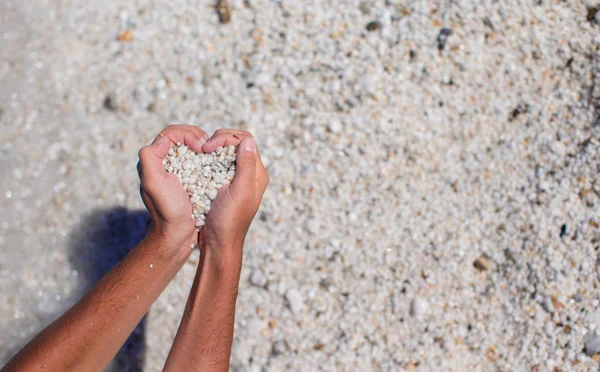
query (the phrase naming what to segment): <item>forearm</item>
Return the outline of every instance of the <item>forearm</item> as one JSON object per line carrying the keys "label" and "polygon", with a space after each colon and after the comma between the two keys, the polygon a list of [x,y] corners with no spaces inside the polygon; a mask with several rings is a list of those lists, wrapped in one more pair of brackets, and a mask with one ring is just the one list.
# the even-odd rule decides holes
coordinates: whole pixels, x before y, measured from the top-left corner
{"label": "forearm", "polygon": [[[165,371],[228,371],[233,334],[235,314],[235,309],[241,265],[241,246],[235,249],[228,250],[207,248],[203,250],[196,275],[179,329],[165,366]],[[226,257],[217,252],[221,251],[236,252]]]}
{"label": "forearm", "polygon": [[24,371],[44,369],[50,371],[76,370],[81,371],[101,371],[107,366],[153,303],[184,263],[187,256],[181,252],[186,252],[175,245],[184,244],[168,240],[152,232],[135,248],[71,309],[37,336],[5,366],[5,371]]}

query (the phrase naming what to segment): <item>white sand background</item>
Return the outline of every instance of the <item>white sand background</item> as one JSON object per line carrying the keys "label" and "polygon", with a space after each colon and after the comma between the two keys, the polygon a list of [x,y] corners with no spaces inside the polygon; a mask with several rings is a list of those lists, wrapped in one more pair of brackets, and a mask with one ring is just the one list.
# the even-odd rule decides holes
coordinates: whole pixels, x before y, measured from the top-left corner
{"label": "white sand background", "polygon": [[[138,150],[168,123],[194,123],[210,133],[223,126],[248,130],[255,135],[272,180],[246,242],[231,369],[235,371],[398,371],[405,370],[436,371],[585,371],[599,368],[592,358],[596,324],[600,325],[598,256],[600,240],[600,27],[592,10],[598,1],[516,0],[495,1],[359,0],[336,1],[232,0],[232,22],[220,25],[212,0],[29,0],[0,2],[0,366],[41,328],[67,308],[142,235],[146,224],[135,168]],[[161,371],[185,302],[198,258],[194,256],[155,304],[127,350],[114,362],[114,370]],[[453,30],[441,51],[437,38],[443,27]],[[483,256],[487,266],[473,266]]]}

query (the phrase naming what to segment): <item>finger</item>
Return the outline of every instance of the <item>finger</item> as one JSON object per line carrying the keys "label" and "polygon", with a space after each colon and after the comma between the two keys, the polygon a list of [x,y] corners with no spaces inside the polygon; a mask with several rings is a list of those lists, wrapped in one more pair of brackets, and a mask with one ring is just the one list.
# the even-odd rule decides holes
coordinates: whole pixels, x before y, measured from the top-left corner
{"label": "finger", "polygon": [[170,147],[179,143],[186,146],[195,152],[202,152],[202,146],[206,141],[208,137],[203,131],[201,133],[191,129],[191,126],[183,125],[173,125],[164,129],[159,135],[168,137],[170,141]]}
{"label": "finger", "polygon": [[173,146],[178,143],[185,145],[195,152],[202,152],[202,145],[208,140],[208,135],[202,130],[200,128],[189,125],[171,125],[162,131],[157,139],[161,136],[167,136]]}
{"label": "finger", "polygon": [[140,178],[145,177],[159,175],[163,176],[165,170],[161,159],[166,155],[170,147],[170,139],[166,136],[159,136],[151,145],[143,147],[139,152],[139,161],[137,167]]}
{"label": "finger", "polygon": [[257,161],[257,163],[256,178],[259,184],[261,195],[265,191],[270,181],[270,177],[262,161],[258,148],[256,148],[255,156]]}
{"label": "finger", "polygon": [[232,145],[237,147],[243,139],[252,136],[249,132],[229,130],[218,130],[203,146],[203,151],[207,153],[215,151],[219,147],[223,147]]}
{"label": "finger", "polygon": [[248,137],[253,137],[249,132],[230,130],[218,130],[205,144],[202,149],[206,152],[211,152],[215,151],[219,147],[223,147],[231,145],[238,146],[242,139]]}
{"label": "finger", "polygon": [[234,201],[253,199],[255,195],[256,185],[256,170],[257,164],[255,154],[256,150],[256,146],[253,138],[249,137],[245,137],[239,145],[236,157],[236,175],[231,184],[231,191]]}
{"label": "finger", "polygon": [[175,124],[170,126],[181,127],[185,129],[188,129],[193,131],[201,137],[202,137],[206,136],[207,138],[209,137],[207,133],[199,127],[195,125],[185,124]]}
{"label": "finger", "polygon": [[161,159],[167,155],[168,151],[171,146],[171,140],[169,136],[165,135],[161,132],[150,145],[145,147],[140,150],[140,159],[142,159],[142,153],[145,149],[149,149],[146,151],[148,154]]}
{"label": "finger", "polygon": [[198,148],[198,150],[191,149],[196,152],[201,151],[201,147],[209,138],[208,134],[203,130],[199,127],[195,125],[184,124],[180,124],[178,125],[174,125],[172,126],[182,127],[183,129],[187,129],[193,131],[199,138],[200,136],[201,140],[200,148]]}
{"label": "finger", "polygon": [[208,134],[198,126],[186,124],[172,124],[163,130],[163,132],[168,130],[171,131],[191,131],[198,135],[200,137],[208,137]]}
{"label": "finger", "polygon": [[141,179],[142,176],[141,161],[138,161],[138,162],[136,166],[137,172],[140,179]]}
{"label": "finger", "polygon": [[[251,133],[244,131],[228,129],[218,129],[211,139],[203,147],[204,152],[211,152],[220,146],[230,146],[228,145],[238,146],[243,138],[252,137]],[[257,147],[255,153],[257,168],[256,178],[263,193],[269,182],[269,177],[261,158],[259,149]]]}

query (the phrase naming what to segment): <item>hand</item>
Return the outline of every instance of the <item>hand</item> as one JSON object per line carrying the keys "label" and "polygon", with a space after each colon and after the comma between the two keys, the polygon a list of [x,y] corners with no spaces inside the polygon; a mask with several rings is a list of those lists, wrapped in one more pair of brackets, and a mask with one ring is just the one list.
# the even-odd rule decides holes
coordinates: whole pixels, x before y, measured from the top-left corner
{"label": "hand", "polygon": [[241,259],[241,249],[248,229],[258,209],[264,192],[269,182],[269,176],[262,162],[254,140],[250,133],[243,131],[225,129],[217,131],[210,140],[201,147],[205,153],[213,152],[220,146],[237,146],[236,165],[236,173],[232,183],[221,187],[206,218],[206,222],[200,233],[200,240],[204,248],[212,251],[220,257],[224,255]]}
{"label": "hand", "polygon": [[202,145],[208,140],[208,135],[198,127],[190,125],[171,125],[162,131],[156,138],[151,145],[143,147],[139,152],[138,171],[141,183],[140,191],[144,203],[152,217],[152,223],[151,232],[156,233],[178,247],[187,247],[187,252],[191,252],[190,245],[197,244],[198,238],[194,222],[191,218],[192,208],[188,195],[178,178],[165,170],[162,160],[167,154],[168,150],[178,142],[187,146],[194,152],[202,152]]}

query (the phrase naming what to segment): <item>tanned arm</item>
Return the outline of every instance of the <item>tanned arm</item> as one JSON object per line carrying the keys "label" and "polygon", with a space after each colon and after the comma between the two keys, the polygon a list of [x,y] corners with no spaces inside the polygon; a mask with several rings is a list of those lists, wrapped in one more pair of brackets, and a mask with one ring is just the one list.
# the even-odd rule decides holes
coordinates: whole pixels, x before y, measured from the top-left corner
{"label": "tanned arm", "polygon": [[177,142],[186,143],[193,151],[199,151],[208,138],[205,132],[197,127],[187,125],[169,126],[148,146],[141,150],[138,168],[140,174],[142,198],[152,217],[152,225],[145,239],[107,274],[72,308],[38,335],[27,345],[4,367],[2,371],[102,371],[110,362],[152,304],[186,261],[198,240],[198,234],[190,217],[192,210],[189,198],[176,176],[167,173],[161,163],[169,148]]}
{"label": "tanned arm", "polygon": [[257,211],[264,192],[269,182],[269,178],[252,137],[248,132],[229,130],[220,130],[202,147],[205,152],[214,151],[217,147],[231,145],[238,146],[236,162],[236,175],[232,183],[223,187],[214,201],[200,234],[201,257],[194,282],[178,332],[165,366],[165,371],[228,371],[233,333],[236,301],[242,261],[242,248],[245,237],[252,220]]}

